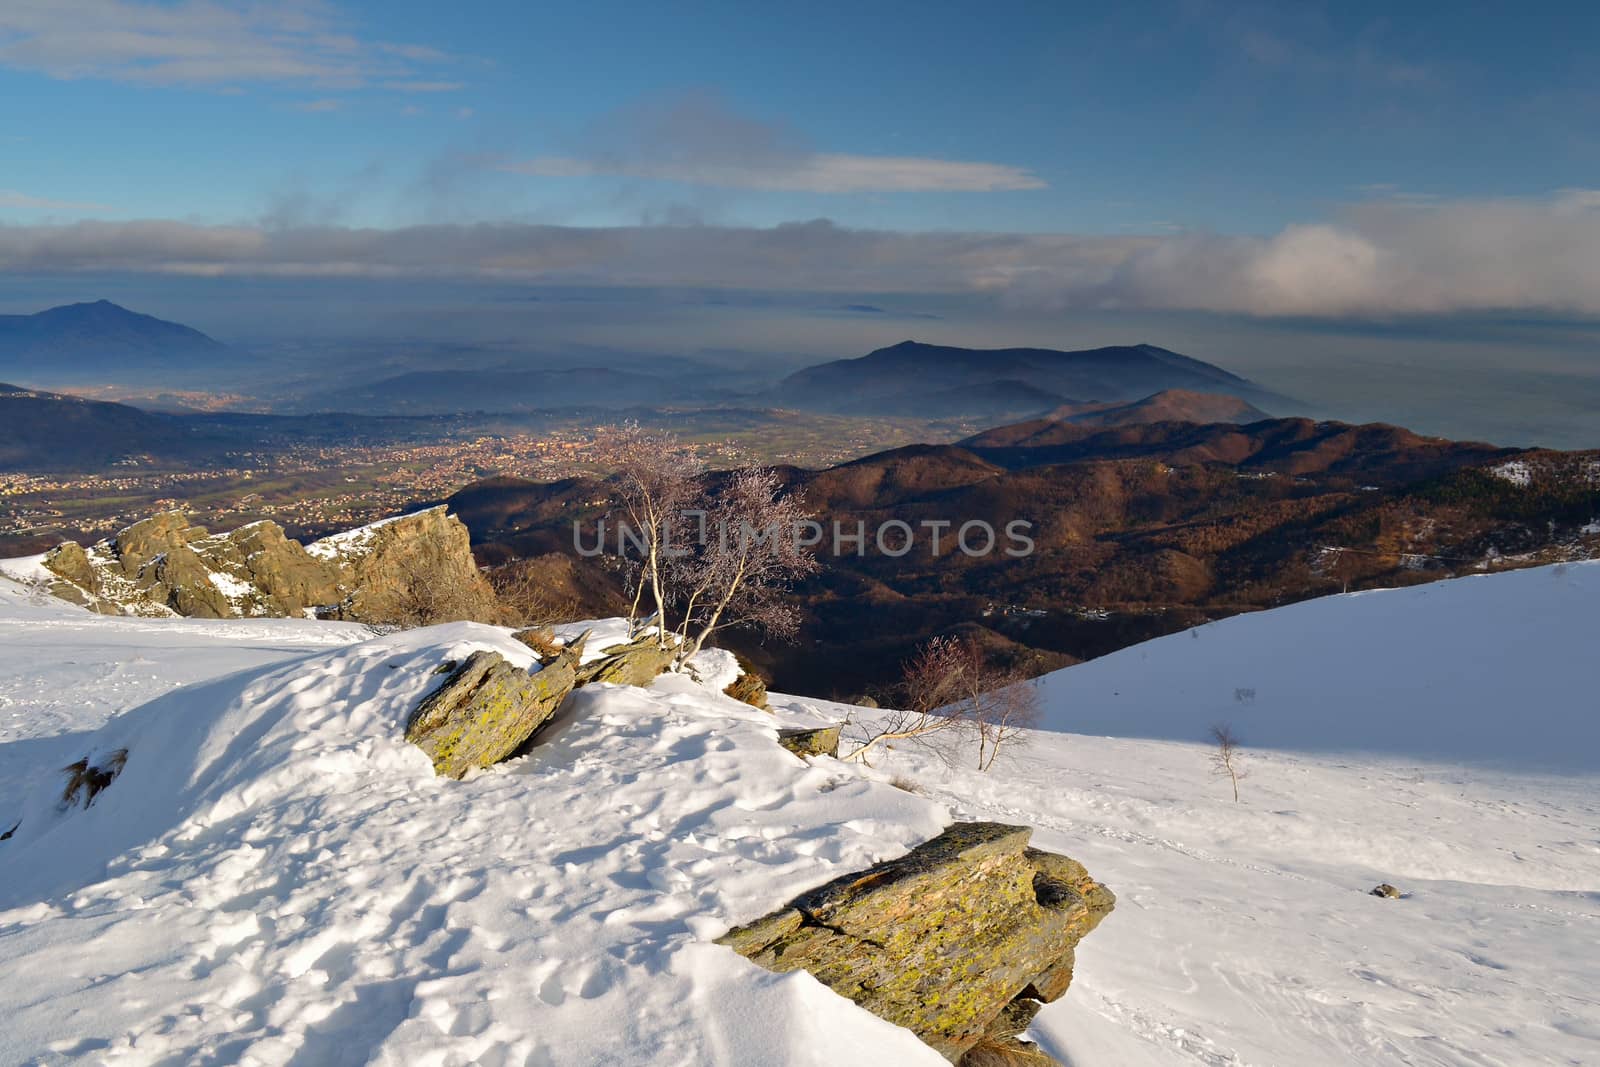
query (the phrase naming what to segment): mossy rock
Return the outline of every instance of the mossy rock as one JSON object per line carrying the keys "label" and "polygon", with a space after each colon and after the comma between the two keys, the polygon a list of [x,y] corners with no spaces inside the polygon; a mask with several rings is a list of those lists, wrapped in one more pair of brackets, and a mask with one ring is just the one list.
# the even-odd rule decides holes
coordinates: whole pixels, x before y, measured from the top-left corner
{"label": "mossy rock", "polygon": [[954,1063],[980,1042],[1004,1042],[1045,1001],[1054,1000],[1067,990],[1077,943],[1111,908],[1115,899],[1071,860],[1027,848],[1029,828],[992,823],[961,823],[900,858],[833,881],[798,896],[781,910],[731,931],[719,940],[764,967],[779,972],[806,970],[829,987],[889,1021],[908,1029]]}
{"label": "mossy rock", "polygon": [[428,753],[438,775],[459,779],[472,769],[485,767],[510,757],[553,715],[574,686],[574,668],[581,653],[581,642],[533,674],[509,664],[498,652],[479,650],[453,671],[443,684],[420,703],[408,722],[405,737]]}
{"label": "mossy rock", "polygon": [[801,757],[829,756],[837,758],[840,741],[841,726],[835,725],[829,727],[805,729],[783,729],[778,732],[778,744]]}
{"label": "mossy rock", "polygon": [[660,648],[653,639],[646,638],[627,644],[610,647],[602,656],[578,667],[576,685],[581,686],[598,682],[644,687],[670,667],[674,658],[674,650]]}

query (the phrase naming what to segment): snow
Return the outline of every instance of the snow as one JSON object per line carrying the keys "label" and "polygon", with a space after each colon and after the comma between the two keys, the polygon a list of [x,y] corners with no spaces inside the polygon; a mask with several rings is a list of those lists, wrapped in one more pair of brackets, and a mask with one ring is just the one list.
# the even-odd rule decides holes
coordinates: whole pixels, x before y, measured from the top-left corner
{"label": "snow", "polygon": [[445,505],[437,505],[419,511],[393,516],[359,527],[323,538],[305,545],[307,553],[322,559],[351,558],[362,553],[369,548],[378,530],[393,523],[431,512],[443,510]]}
{"label": "snow", "polygon": [[47,581],[55,576],[44,565],[45,553],[32,556],[4,559],[0,559],[0,577],[9,578],[16,582],[24,584],[39,581]]}
{"label": "snow", "polygon": [[1525,488],[1531,484],[1532,476],[1532,469],[1526,461],[1518,460],[1512,460],[1490,468],[1490,473],[1516,486]]}
{"label": "snow", "polygon": [[245,605],[255,599],[259,593],[253,585],[224,572],[212,570],[208,574],[209,582],[235,605]]}
{"label": "snow", "polygon": [[1227,720],[1250,746],[1327,753],[1376,753],[1408,759],[1436,759],[1523,769],[1600,773],[1600,660],[1595,657],[1600,590],[1600,561],[1585,561],[1441,581],[1414,587],[1325,597],[1265,612],[1241,615],[1132,647],[1048,676],[1041,682],[1049,729],[1087,734],[1201,741],[1212,724]]}
{"label": "snow", "polygon": [[[1600,1063],[1600,791],[1595,790],[1593,631],[1581,609],[1600,591],[1600,564],[1577,564],[1320,601],[1210,625],[1049,676],[1050,725],[986,775],[904,744],[873,768],[792,757],[775,744],[776,727],[871,713],[819,700],[774,695],[771,716],[718,693],[732,658],[720,653],[644,689],[598,686],[578,692],[532,754],[457,782],[439,780],[398,729],[443,662],[485,647],[527,664],[530,651],[500,629],[464,624],[372,637],[363,628],[305,621],[104,619],[0,586],[0,824],[25,818],[0,856],[0,1063],[927,1065],[945,1062],[910,1037],[800,974],[774,976],[711,941],[829,877],[902,853],[958,817],[1032,824],[1035,844],[1075,856],[1119,895],[1118,908],[1080,948],[1073,989],[1039,1015],[1034,1035],[1071,1066]],[[58,810],[62,765],[126,747],[127,768],[88,809]],[[1241,804],[1210,772],[1200,733],[1223,710],[1247,742]],[[600,622],[587,648],[595,656],[624,633],[619,619]],[[1402,901],[1365,895],[1380,880],[1400,886]],[[1488,721],[1499,722],[1501,753],[1485,750]]]}
{"label": "snow", "polygon": [[[0,798],[24,797],[16,837],[0,846],[0,939],[8,965],[0,979],[0,1061],[339,1063],[844,1063],[861,1054],[896,1065],[944,1062],[910,1036],[827,991],[807,975],[773,976],[710,941],[733,924],[760,916],[802,888],[903,852],[943,828],[947,810],[832,760],[806,764],[775,745],[778,720],[683,677],[664,678],[648,691],[600,685],[576,695],[553,737],[532,755],[459,783],[436,779],[426,758],[398,736],[407,712],[436,683],[439,663],[487,647],[525,665],[532,654],[502,630],[465,624],[394,634],[315,652],[319,624],[277,619],[286,636],[276,660],[171,692],[111,719],[95,734],[69,733],[29,745],[31,759],[1,763]],[[126,748],[127,767],[88,809],[59,810],[61,765]],[[239,661],[222,623],[188,624],[171,636],[221,672]],[[155,624],[79,618],[51,634],[62,660],[78,661],[102,631]],[[7,646],[0,662],[8,676],[28,659]]]}

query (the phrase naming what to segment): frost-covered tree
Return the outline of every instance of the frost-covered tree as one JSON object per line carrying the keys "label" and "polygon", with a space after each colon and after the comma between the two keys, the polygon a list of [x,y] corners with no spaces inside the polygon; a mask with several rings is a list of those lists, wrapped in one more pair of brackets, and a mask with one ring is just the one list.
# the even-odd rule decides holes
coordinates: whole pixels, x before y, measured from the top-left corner
{"label": "frost-covered tree", "polygon": [[875,747],[908,739],[927,746],[948,761],[965,745],[976,743],[978,770],[989,771],[1003,747],[1022,741],[1027,729],[1037,724],[1040,709],[1038,689],[1021,672],[994,662],[976,641],[966,637],[941,636],[924,643],[903,667],[899,701],[903,706],[875,716],[867,733],[845,758],[865,762]]}
{"label": "frost-covered tree", "polygon": [[683,523],[685,512],[691,510],[704,492],[700,480],[703,469],[698,457],[672,434],[647,431],[634,421],[601,429],[594,442],[598,460],[614,469],[612,483],[626,528],[626,538],[637,554],[630,569],[631,601],[629,614],[630,628],[636,633],[641,629],[640,610],[647,589],[653,602],[658,646],[666,648],[669,636],[667,605],[672,595],[668,586],[669,554]]}
{"label": "frost-covered tree", "polygon": [[774,470],[756,467],[735,472],[689,516],[703,521],[683,554],[668,559],[666,573],[669,609],[675,613],[680,641],[680,663],[695,655],[715,633],[732,626],[753,626],[776,638],[792,636],[800,617],[786,595],[793,582],[818,570],[817,558],[802,544],[801,529],[812,518],[795,495],[784,491]]}

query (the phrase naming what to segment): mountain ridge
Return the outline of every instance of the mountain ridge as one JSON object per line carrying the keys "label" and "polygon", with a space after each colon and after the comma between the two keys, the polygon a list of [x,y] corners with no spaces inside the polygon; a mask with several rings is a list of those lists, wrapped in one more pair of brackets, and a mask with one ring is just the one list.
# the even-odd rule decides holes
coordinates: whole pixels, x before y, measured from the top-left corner
{"label": "mountain ridge", "polygon": [[31,314],[0,315],[0,375],[37,379],[45,371],[54,383],[94,379],[113,371],[122,377],[133,371],[165,372],[191,370],[230,358],[232,349],[192,327],[131,310],[105,299],[51,307]]}
{"label": "mountain ridge", "polygon": [[[828,411],[886,414],[921,414],[931,405],[943,412],[964,390],[969,396],[963,413],[977,417],[1041,413],[1064,404],[1129,403],[1172,388],[1225,395],[1271,407],[1293,407],[1297,404],[1223,368],[1147,343],[1071,351],[1030,347],[977,349],[907,340],[857,357],[814,365],[787,376],[772,392],[784,404]],[[1001,388],[1012,396],[985,396]]]}

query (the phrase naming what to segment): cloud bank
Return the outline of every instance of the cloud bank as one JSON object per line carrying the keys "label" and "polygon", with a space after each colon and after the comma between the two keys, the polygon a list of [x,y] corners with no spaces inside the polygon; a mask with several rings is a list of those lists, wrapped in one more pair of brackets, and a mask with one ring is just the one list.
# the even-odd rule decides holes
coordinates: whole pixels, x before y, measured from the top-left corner
{"label": "cloud bank", "polygon": [[1014,305],[1063,309],[1198,310],[1266,316],[1363,316],[1507,309],[1600,315],[1600,191],[1574,190],[1538,199],[1359,205],[1338,221],[1293,225],[1269,236],[1202,234],[1118,237],[1067,234],[913,233],[850,229],[822,220],[763,228],[668,226],[586,228],[500,223],[395,228],[209,226],[173,221],[83,221],[62,225],[0,225],[0,272],[122,271],[174,274],[328,277],[468,277],[535,282],[822,292],[986,293]]}

